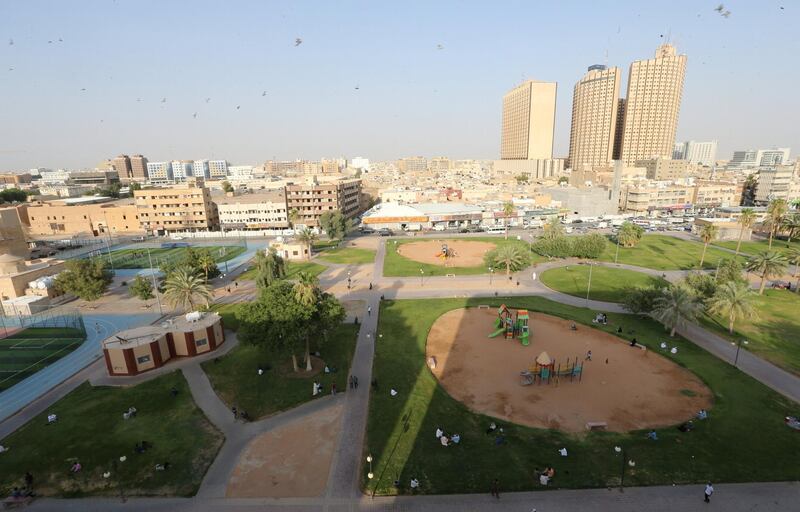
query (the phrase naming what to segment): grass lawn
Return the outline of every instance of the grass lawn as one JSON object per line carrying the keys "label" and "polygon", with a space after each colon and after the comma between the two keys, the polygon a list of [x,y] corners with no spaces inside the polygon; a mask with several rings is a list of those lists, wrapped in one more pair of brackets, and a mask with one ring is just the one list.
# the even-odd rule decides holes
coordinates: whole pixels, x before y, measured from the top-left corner
{"label": "grass lawn", "polygon": [[318,258],[324,261],[336,264],[368,264],[374,262],[376,251],[368,249],[344,247],[328,250],[321,254]]}
{"label": "grass lawn", "polygon": [[27,328],[8,337],[0,340],[0,391],[9,388],[17,383],[70,353],[83,343],[85,335],[81,330],[72,328]]}
{"label": "grass lawn", "polygon": [[[11,450],[0,455],[0,489],[5,497],[13,486],[20,485],[26,469],[34,476],[34,489],[37,494],[73,497],[92,495],[117,495],[122,491],[127,495],[167,495],[190,496],[196,493],[204,475],[223,442],[223,435],[214,428],[193,402],[187,383],[178,371],[129,388],[93,387],[86,382],[1,442]],[[152,442],[152,448],[140,455],[134,451],[135,445],[142,441]],[[137,416],[125,421],[122,414],[131,406],[137,407]],[[69,471],[72,463],[77,460],[82,464],[82,472],[75,474]],[[47,426],[46,416],[51,413],[58,414],[58,423]],[[171,463],[167,471],[155,471],[155,464]],[[174,387],[179,391],[174,398],[169,391]],[[103,478],[103,472],[111,472],[110,478]],[[119,459],[122,455],[128,458],[123,463]]]}
{"label": "grass lawn", "polygon": [[[290,354],[257,346],[242,344],[220,358],[206,362],[202,365],[218,395],[230,406],[236,405],[240,410],[244,410],[254,419],[294,407],[312,399],[312,382],[318,379],[326,393],[335,381],[338,390],[345,391],[359,325],[343,324],[318,348],[326,365],[337,369],[336,373],[320,373],[312,378],[295,377],[291,371]],[[238,322],[228,320],[235,310],[237,305],[228,305],[220,310],[227,328],[238,328]],[[261,376],[257,374],[258,366],[272,367]],[[312,351],[317,350],[312,339]],[[302,353],[298,353],[298,358],[302,360]]]}
{"label": "grass lawn", "polygon": [[[161,263],[182,258],[187,248],[183,247],[176,248],[151,248],[149,252],[151,257],[149,258],[146,248],[126,249],[116,250],[111,252],[114,268],[121,269],[149,268],[151,258],[153,266],[157,268]],[[245,252],[245,248],[238,246],[193,246],[193,249],[208,249],[218,263],[230,260]]]}
{"label": "grass lawn", "polygon": [[[307,272],[315,276],[317,276],[323,272],[328,267],[312,262],[298,262],[290,261],[286,263],[286,268],[287,278],[290,279],[294,278],[299,272]],[[256,270],[254,266],[241,274],[238,278],[240,280],[254,280],[256,276]]]}
{"label": "grass lawn", "polygon": [[[622,302],[627,289],[632,287],[663,286],[667,284],[665,280],[639,272],[601,266],[594,266],[592,272],[592,278],[589,298],[593,300],[612,302]],[[572,265],[544,271],[540,277],[541,281],[550,288],[563,293],[583,298],[587,296],[589,265]]]}
{"label": "grass lawn", "polygon": [[[401,256],[396,249],[401,245],[407,243],[430,241],[430,238],[412,238],[408,239],[387,239],[383,272],[384,276],[391,277],[419,277],[421,269],[425,272],[425,276],[442,276],[447,274],[464,275],[471,275],[488,274],[488,268],[483,264],[471,267],[446,267],[418,262]],[[506,240],[502,237],[464,237],[460,238],[450,237],[441,241],[445,242],[452,240],[461,240],[493,243],[498,247],[505,245],[518,245],[527,252],[530,248],[528,242],[521,240],[517,240],[513,237]],[[531,263],[544,262],[545,258],[535,253],[531,253]]]}
{"label": "grass lawn", "polygon": [[[644,430],[627,434],[596,432],[574,435],[551,430],[505,425],[507,444],[499,447],[484,433],[492,418],[470,411],[441,388],[425,364],[425,343],[430,326],[442,313],[465,305],[488,304],[495,306],[502,303],[573,319],[592,328],[593,311],[567,306],[536,297],[518,298],[501,297],[490,299],[445,299],[386,301],[382,305],[378,332],[384,336],[377,345],[373,372],[379,386],[371,395],[367,434],[367,453],[372,454],[375,479],[366,481],[366,469],[362,468],[363,486],[380,494],[407,493],[411,477],[420,479],[420,493],[486,493],[493,479],[498,477],[505,492],[540,489],[533,470],[553,463],[557,471],[555,486],[563,488],[575,488],[617,486],[620,481],[620,468],[625,467],[625,485],[661,485],[689,483],[794,480],[800,478],[798,462],[798,433],[785,426],[782,419],[788,414],[797,414],[799,406],[678,336],[669,342],[680,350],[669,358],[700,376],[714,392],[715,403],[706,421],[696,422],[695,430],[687,435],[672,427],[658,430],[658,442],[646,439]],[[601,327],[612,333],[622,324],[627,332],[633,330],[639,342],[655,350],[666,336],[661,326],[646,318],[609,313],[609,325]],[[443,425],[457,430],[462,435],[461,444],[443,450],[433,434],[436,428]],[[636,461],[636,467],[625,466],[613,447],[624,446],[627,459]],[[569,457],[559,457],[556,450],[567,446]],[[404,484],[400,490],[392,486],[396,478]],[[396,388],[399,396],[391,398],[389,388]],[[536,354],[535,328],[531,356]]]}
{"label": "grass lawn", "polygon": [[748,344],[743,346],[748,350],[795,374],[800,376],[800,316],[797,311],[800,306],[800,295],[791,291],[766,289],[764,295],[756,297],[755,306],[758,316],[755,320],[736,322],[734,335],[728,334],[728,320],[718,316],[701,318],[703,325],[720,335],[733,341],[747,340]]}
{"label": "grass lawn", "polygon": [[326,251],[334,249],[338,247],[342,241],[340,240],[318,240],[312,243],[312,248],[313,252],[319,252]]}
{"label": "grass lawn", "polygon": [[[619,251],[618,263],[629,264],[659,270],[690,270],[698,267],[703,249],[703,243],[695,242],[664,235],[645,235],[635,247],[627,248],[620,246]],[[705,257],[704,268],[715,268],[720,259],[733,258],[734,255],[709,246]],[[598,260],[614,262],[617,244],[610,242]]]}
{"label": "grass lawn", "polygon": [[[768,240],[755,240],[751,241],[742,241],[740,249],[740,253],[754,255],[769,250],[769,245]],[[774,239],[773,241],[772,250],[781,252],[785,252],[790,248],[800,250],[800,242],[793,240],[790,244],[785,240]],[[713,242],[713,244],[722,247],[736,251],[737,241],[721,241]]]}

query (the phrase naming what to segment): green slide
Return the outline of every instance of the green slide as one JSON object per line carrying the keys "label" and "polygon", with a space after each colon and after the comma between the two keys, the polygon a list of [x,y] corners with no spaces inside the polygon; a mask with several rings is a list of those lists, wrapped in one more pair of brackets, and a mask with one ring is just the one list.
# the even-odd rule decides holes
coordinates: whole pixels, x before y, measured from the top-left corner
{"label": "green slide", "polygon": [[524,332],[520,337],[521,344],[524,346],[528,346],[530,342],[529,339],[529,332]]}
{"label": "green slide", "polygon": [[492,338],[493,338],[499,335],[505,331],[505,328],[501,327],[501,328],[492,333],[487,337]]}

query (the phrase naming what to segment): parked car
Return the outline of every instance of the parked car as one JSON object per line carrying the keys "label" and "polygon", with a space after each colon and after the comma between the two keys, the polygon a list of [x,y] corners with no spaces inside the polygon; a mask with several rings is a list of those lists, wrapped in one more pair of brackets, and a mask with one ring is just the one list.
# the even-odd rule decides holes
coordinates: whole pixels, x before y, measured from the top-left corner
{"label": "parked car", "polygon": [[375,233],[375,230],[369,227],[362,227],[361,226],[360,231],[362,234],[371,234]]}
{"label": "parked car", "polygon": [[791,286],[790,282],[786,281],[773,281],[770,286],[774,289],[781,289],[790,290]]}
{"label": "parked car", "polygon": [[393,236],[394,234],[395,233],[391,230],[387,228],[383,228],[379,230],[378,233],[381,236]]}

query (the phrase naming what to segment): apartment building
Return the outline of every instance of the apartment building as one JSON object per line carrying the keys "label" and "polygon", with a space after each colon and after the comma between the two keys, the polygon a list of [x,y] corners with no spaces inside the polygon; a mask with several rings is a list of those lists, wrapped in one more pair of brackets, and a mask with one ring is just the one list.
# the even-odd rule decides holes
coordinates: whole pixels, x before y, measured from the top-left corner
{"label": "apartment building", "polygon": [[147,170],[148,180],[152,182],[165,182],[173,180],[172,167],[171,162],[147,162]]}
{"label": "apartment building", "polygon": [[428,166],[430,170],[435,171],[445,171],[453,169],[453,165],[450,159],[446,157],[435,157],[430,160]]}
{"label": "apartment building", "polygon": [[341,171],[340,162],[336,159],[322,159],[320,163],[321,167],[321,171],[326,174],[335,174]]}
{"label": "apartment building", "polygon": [[767,205],[772,199],[784,199],[789,200],[794,198],[789,196],[794,170],[791,166],[777,166],[773,168],[763,169],[759,170],[755,193],[755,197],[754,201],[757,206],[762,206]]}
{"label": "apartment building", "polygon": [[103,198],[104,202],[97,203],[100,199],[92,197],[80,197],[42,203],[30,204],[20,207],[20,218],[31,235],[75,235],[98,236],[105,233],[118,234],[143,234],[139,219],[139,212],[131,200],[113,201]]}
{"label": "apartment building", "polygon": [[192,176],[197,177],[208,178],[210,177],[209,160],[196,160],[192,162]]}
{"label": "apartment building", "polygon": [[721,207],[738,206],[742,195],[742,184],[734,181],[721,181],[697,180],[695,183],[692,198],[692,202],[695,207],[707,208],[712,207]]}
{"label": "apartment building", "polygon": [[129,181],[134,178],[132,169],[131,160],[128,155],[123,154],[116,157],[112,160],[112,164],[113,168],[117,171],[119,178],[124,181]]}
{"label": "apartment building", "polygon": [[3,253],[13,254],[17,256],[26,257],[29,253],[19,207],[8,207],[6,208],[0,208],[0,245],[3,249]]}
{"label": "apartment building", "polygon": [[209,171],[208,176],[211,179],[224,179],[228,174],[228,165],[227,161],[223,160],[211,160],[207,162]]}
{"label": "apartment building", "polygon": [[289,224],[285,190],[282,189],[264,193],[257,193],[228,197],[215,197],[214,201],[218,211],[220,227],[223,231],[228,230],[246,230],[279,229],[288,228]]}
{"label": "apartment building", "polygon": [[182,231],[215,230],[219,229],[219,220],[216,207],[207,188],[190,182],[168,188],[151,188],[134,191],[135,204],[139,210],[139,219],[142,229],[148,232],[159,234]]}
{"label": "apartment building", "polygon": [[96,171],[80,171],[70,172],[69,175],[68,183],[72,185],[88,185],[104,187],[120,182],[120,177],[117,171],[109,170],[100,170]]}
{"label": "apartment building", "polygon": [[676,160],[661,158],[655,158],[651,159],[636,160],[634,167],[641,167],[646,169],[646,177],[649,179],[662,181],[679,179],[684,178],[688,175],[689,163],[687,160]]}
{"label": "apartment building", "polygon": [[687,141],[687,142],[675,144],[675,149],[673,153],[673,159],[678,160],[685,160],[692,164],[697,164],[705,166],[711,166],[715,164],[717,152],[717,141],[700,142],[696,141]]}
{"label": "apartment building", "polygon": [[138,181],[144,181],[148,179],[147,169],[148,159],[140,154],[130,156],[130,163],[132,179]]}
{"label": "apartment building", "polygon": [[171,164],[173,180],[177,182],[178,181],[185,181],[189,177],[194,176],[193,171],[193,162],[189,160],[184,160],[180,161],[172,161]]}
{"label": "apartment building", "polygon": [[397,161],[397,165],[398,169],[402,172],[424,172],[428,170],[428,163],[426,158],[421,156],[414,157],[409,157],[403,158]]}
{"label": "apartment building", "polygon": [[8,173],[6,174],[0,174],[0,184],[8,184],[15,185],[26,184],[30,184],[32,180],[32,175],[29,173],[18,174]]}
{"label": "apartment building", "polygon": [[501,159],[551,159],[552,155],[555,120],[555,113],[557,86],[556,82],[547,82],[528,80],[503,96],[501,148]]}
{"label": "apartment building", "polygon": [[319,226],[319,216],[328,211],[340,210],[345,217],[351,218],[358,214],[361,208],[361,179],[346,179],[342,178],[334,180],[320,182],[315,177],[311,177],[303,184],[286,184],[286,201],[289,214],[296,210],[297,216],[296,222],[311,227]]}
{"label": "apartment building", "polygon": [[684,185],[672,184],[652,184],[644,183],[637,185],[633,184],[623,187],[620,196],[620,210],[624,212],[639,213],[655,209],[662,209],[666,210],[691,208],[691,203],[693,195],[693,187]]}
{"label": "apartment building", "polygon": [[569,152],[570,165],[573,170],[608,165],[612,161],[620,91],[621,73],[618,67],[607,68],[603,65],[594,65],[589,67],[587,73],[575,85],[574,90]]}

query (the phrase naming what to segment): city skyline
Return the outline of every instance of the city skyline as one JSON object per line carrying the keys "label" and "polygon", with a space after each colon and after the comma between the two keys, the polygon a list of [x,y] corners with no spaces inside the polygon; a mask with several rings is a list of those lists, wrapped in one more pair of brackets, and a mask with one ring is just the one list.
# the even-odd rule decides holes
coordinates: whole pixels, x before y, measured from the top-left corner
{"label": "city skyline", "polygon": [[[0,129],[0,170],[22,170],[34,167],[86,168],[115,155],[140,153],[157,162],[199,157],[251,163],[323,156],[366,156],[373,160],[391,160],[417,154],[486,159],[500,158],[501,96],[527,78],[558,83],[561,87],[556,109],[554,158],[568,156],[573,86],[593,63],[626,69],[630,62],[650,58],[654,48],[668,39],[689,58],[676,140],[719,140],[718,158],[729,158],[734,150],[770,146],[798,147],[797,133],[790,125],[800,106],[791,90],[800,71],[784,62],[800,48],[790,29],[797,25],[799,9],[772,4],[732,6],[729,19],[715,15],[712,4],[674,3],[640,12],[635,4],[584,6],[515,6],[516,17],[509,19],[506,11],[473,4],[413,5],[402,13],[384,7],[350,2],[342,6],[239,3],[228,9],[210,4],[190,11],[185,5],[123,2],[98,5],[92,12],[70,12],[68,6],[35,2],[2,7],[0,32],[6,40],[0,48],[5,120]],[[164,40],[176,23],[214,27],[219,37],[207,37],[206,31],[189,31],[180,39]],[[532,17],[544,22],[536,32],[524,28]],[[755,69],[781,69],[768,81]],[[569,41],[562,36],[565,22],[572,27]],[[251,20],[266,24],[270,30],[259,30]],[[772,30],[756,32],[752,27],[767,26]]]}

